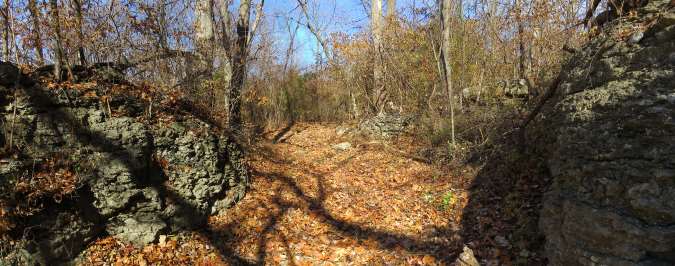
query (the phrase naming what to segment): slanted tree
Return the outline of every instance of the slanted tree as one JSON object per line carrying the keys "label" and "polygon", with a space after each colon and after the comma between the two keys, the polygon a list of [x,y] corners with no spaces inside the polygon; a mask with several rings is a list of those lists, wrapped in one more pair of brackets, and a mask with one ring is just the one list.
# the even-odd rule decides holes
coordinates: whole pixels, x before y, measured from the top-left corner
{"label": "slanted tree", "polygon": [[256,9],[256,15],[253,23],[250,27],[250,29],[247,38],[248,45],[250,46],[254,36],[260,23],[262,19],[263,8],[264,4],[264,0],[262,0],[257,4]]}
{"label": "slanted tree", "polygon": [[308,5],[307,0],[297,0],[300,6],[303,14],[306,20],[306,26],[310,32],[314,36],[321,47],[329,63],[332,63],[333,59],[326,41],[324,39],[321,34],[320,30],[315,26],[311,20],[308,9]]}

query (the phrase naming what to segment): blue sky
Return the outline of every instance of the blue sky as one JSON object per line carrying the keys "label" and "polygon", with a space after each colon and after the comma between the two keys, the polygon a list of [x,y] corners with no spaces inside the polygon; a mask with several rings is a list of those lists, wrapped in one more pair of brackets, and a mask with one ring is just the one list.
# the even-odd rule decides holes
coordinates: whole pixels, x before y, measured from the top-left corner
{"label": "blue sky", "polygon": [[[310,14],[314,19],[314,26],[318,26],[324,34],[338,31],[350,33],[354,33],[368,27],[370,22],[367,14],[360,0],[310,0]],[[288,44],[288,36],[282,16],[290,16],[294,18],[304,18],[301,13],[296,0],[267,0],[265,3],[264,11],[268,19],[278,17],[275,27],[275,38],[279,38],[277,44],[285,48]],[[305,27],[301,26],[295,41],[296,54],[295,59],[295,63],[302,67],[310,65],[315,62],[315,57],[318,48],[316,39]],[[421,5],[425,0],[397,0],[397,9],[402,9],[411,6],[414,1]],[[370,0],[364,0],[369,9]]]}

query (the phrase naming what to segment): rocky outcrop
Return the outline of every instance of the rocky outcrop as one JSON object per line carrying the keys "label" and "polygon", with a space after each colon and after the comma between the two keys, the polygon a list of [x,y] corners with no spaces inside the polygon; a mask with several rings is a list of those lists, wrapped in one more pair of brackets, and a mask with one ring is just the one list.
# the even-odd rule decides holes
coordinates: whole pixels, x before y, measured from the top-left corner
{"label": "rocky outcrop", "polygon": [[132,92],[114,93],[115,84],[102,84],[87,88],[82,87],[54,89],[38,85],[18,88],[14,97],[4,101],[0,114],[5,134],[10,131],[16,155],[0,159],[0,180],[4,188],[19,181],[31,184],[30,170],[57,155],[77,177],[74,192],[57,201],[47,197],[40,199],[44,208],[37,213],[20,218],[14,230],[30,235],[34,243],[26,247],[26,251],[49,261],[73,258],[89,243],[104,232],[136,245],[142,245],[155,241],[158,236],[184,229],[193,229],[204,225],[207,216],[224,210],[243,197],[248,183],[248,174],[244,164],[242,149],[225,133],[220,133],[211,125],[190,114],[174,112],[155,112],[150,118],[147,103]]}
{"label": "rocky outcrop", "polygon": [[611,23],[571,58],[569,64],[563,68],[561,78],[554,95],[529,131],[527,136],[546,136],[535,141],[541,148],[554,183],[544,197],[544,205],[540,218],[540,227],[546,237],[546,250],[550,265],[675,265],[675,12],[670,0],[651,0],[648,5],[638,11],[638,16],[619,19]]}
{"label": "rocky outcrop", "polygon": [[499,83],[499,90],[501,94],[507,97],[516,98],[528,98],[530,90],[525,79],[521,79],[517,80],[507,80]]}
{"label": "rocky outcrop", "polygon": [[392,114],[381,112],[375,116],[365,120],[358,125],[359,131],[367,135],[379,138],[390,138],[399,135],[405,131],[412,121],[411,117],[393,113]]}

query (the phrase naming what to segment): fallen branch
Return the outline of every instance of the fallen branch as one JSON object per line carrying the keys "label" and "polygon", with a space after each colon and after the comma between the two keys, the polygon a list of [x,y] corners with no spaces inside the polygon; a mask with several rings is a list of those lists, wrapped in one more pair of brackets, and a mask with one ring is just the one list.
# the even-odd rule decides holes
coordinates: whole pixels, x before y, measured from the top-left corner
{"label": "fallen branch", "polygon": [[519,132],[520,142],[521,151],[524,151],[525,145],[526,129],[527,127],[541,111],[543,107],[547,102],[551,98],[554,96],[557,89],[562,79],[562,73],[548,86],[546,93],[530,114],[527,117],[519,128]]}
{"label": "fallen branch", "polygon": [[292,119],[287,125],[287,126],[280,131],[280,132],[275,135],[272,141],[273,144],[278,144],[276,143],[282,142],[286,139],[287,139],[294,134],[292,133],[286,137],[286,135],[292,128],[295,124],[295,123]]}

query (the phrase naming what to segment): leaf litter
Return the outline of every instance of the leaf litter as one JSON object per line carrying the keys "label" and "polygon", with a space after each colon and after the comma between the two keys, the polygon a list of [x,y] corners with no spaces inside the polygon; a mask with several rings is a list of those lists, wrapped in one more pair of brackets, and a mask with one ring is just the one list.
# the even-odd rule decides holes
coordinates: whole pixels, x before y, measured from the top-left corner
{"label": "leaf litter", "polygon": [[[461,239],[459,231],[463,207],[467,204],[469,179],[438,170],[437,166],[426,164],[353,138],[337,136],[334,124],[297,124],[293,135],[282,143],[272,144],[271,140],[264,140],[249,149],[249,163],[252,169],[252,183],[245,198],[224,214],[210,217],[205,232],[188,232],[173,236],[161,236],[159,243],[137,248],[108,237],[99,240],[88,248],[79,264],[86,265],[228,265],[251,264],[284,265],[446,265],[451,263],[461,251]],[[416,140],[404,136],[391,142],[402,151],[415,151]],[[341,151],[335,150],[332,145],[346,141],[353,142],[353,148]]]}

